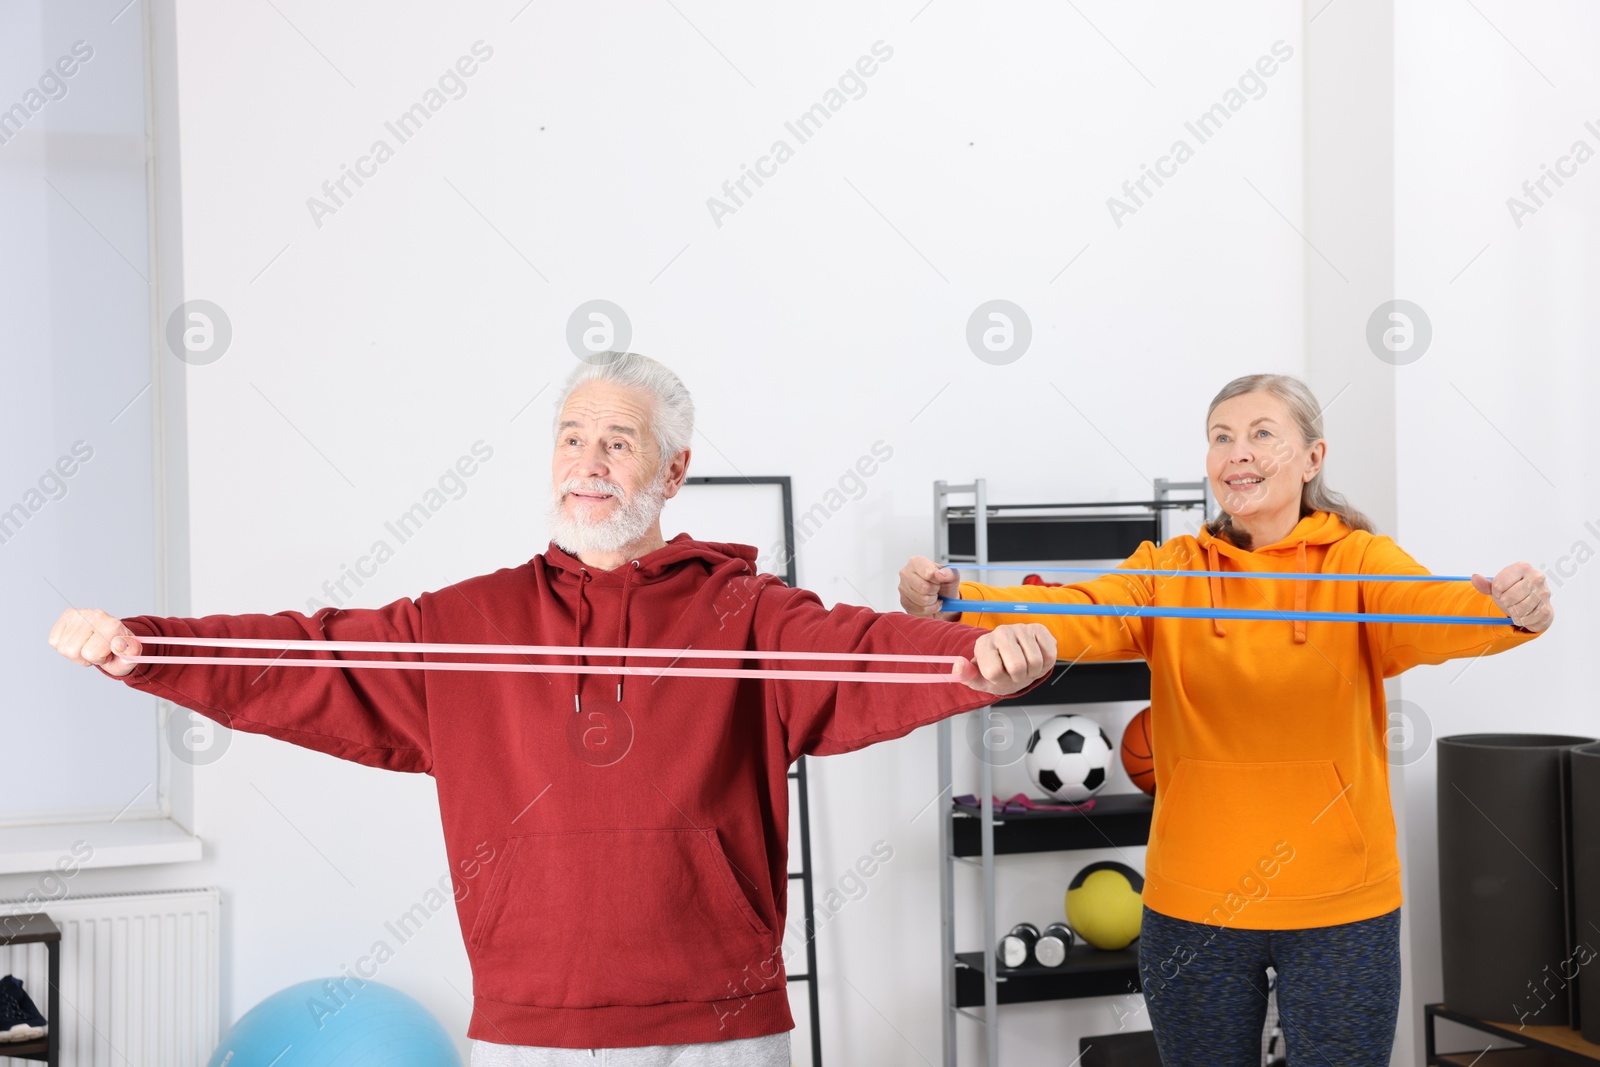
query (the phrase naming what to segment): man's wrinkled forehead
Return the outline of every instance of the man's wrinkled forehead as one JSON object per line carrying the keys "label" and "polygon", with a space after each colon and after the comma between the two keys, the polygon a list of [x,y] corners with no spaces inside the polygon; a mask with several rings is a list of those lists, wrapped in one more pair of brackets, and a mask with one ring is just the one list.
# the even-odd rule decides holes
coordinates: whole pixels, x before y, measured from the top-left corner
{"label": "man's wrinkled forehead", "polygon": [[[638,437],[640,432],[633,425],[619,422],[613,422],[600,427],[602,432],[619,436]],[[559,424],[558,430],[563,432],[569,430],[586,430],[593,424],[592,420],[581,421],[575,418],[566,418]]]}
{"label": "man's wrinkled forehead", "polygon": [[569,396],[561,411],[557,426],[558,434],[573,430],[586,432],[596,430],[602,433],[618,435],[640,440],[645,436],[649,423],[649,408],[647,400],[631,389],[615,388],[601,390],[590,387],[581,387]]}

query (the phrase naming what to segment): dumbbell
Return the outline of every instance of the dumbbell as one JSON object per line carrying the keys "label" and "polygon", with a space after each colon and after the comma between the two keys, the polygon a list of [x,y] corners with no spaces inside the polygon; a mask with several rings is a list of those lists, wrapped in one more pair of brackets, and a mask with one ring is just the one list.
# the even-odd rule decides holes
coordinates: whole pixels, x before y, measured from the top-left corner
{"label": "dumbbell", "polygon": [[1020,967],[1031,961],[1035,944],[1039,941],[1040,931],[1031,923],[1018,923],[1011,931],[1000,940],[997,951],[997,960],[1002,967],[1013,968]]}
{"label": "dumbbell", "polygon": [[1059,967],[1064,961],[1069,950],[1075,942],[1075,934],[1065,923],[1053,923],[1046,927],[1034,946],[1034,955],[1037,963],[1046,967]]}

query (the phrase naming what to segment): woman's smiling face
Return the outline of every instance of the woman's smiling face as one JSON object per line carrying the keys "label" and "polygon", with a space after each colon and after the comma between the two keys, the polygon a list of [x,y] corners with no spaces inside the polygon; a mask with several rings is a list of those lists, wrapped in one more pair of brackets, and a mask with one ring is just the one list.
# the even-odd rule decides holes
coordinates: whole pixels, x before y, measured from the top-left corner
{"label": "woman's smiling face", "polygon": [[1207,474],[1214,496],[1224,511],[1236,519],[1281,522],[1287,516],[1290,529],[1298,518],[1303,486],[1319,471],[1326,445],[1320,440],[1307,448],[1286,403],[1272,394],[1260,391],[1241,394],[1218,404],[1208,420]]}

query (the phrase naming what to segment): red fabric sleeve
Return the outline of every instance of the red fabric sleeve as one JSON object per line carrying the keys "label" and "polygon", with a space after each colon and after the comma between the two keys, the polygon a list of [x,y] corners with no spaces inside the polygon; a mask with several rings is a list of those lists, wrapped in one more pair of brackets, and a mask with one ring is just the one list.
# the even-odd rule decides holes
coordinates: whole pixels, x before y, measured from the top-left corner
{"label": "red fabric sleeve", "polygon": [[[129,686],[171,701],[234,729],[265,734],[297,745],[370,766],[401,771],[428,772],[432,765],[423,671],[171,664],[141,664],[122,680]],[[402,599],[380,608],[356,610],[323,609],[311,617],[290,611],[272,615],[209,616],[195,619],[142,616],[122,620],[137,635],[251,638],[281,640],[377,641],[420,642],[420,612],[414,600]],[[276,655],[276,653],[163,645],[144,645],[144,654],[217,657]],[[421,654],[301,652],[283,652],[285,657],[421,660]]]}
{"label": "red fabric sleeve", "polygon": [[[922,725],[994,703],[999,699],[958,682],[923,685],[907,684],[776,682],[768,685],[768,696],[783,724],[790,761],[802,755],[828,755],[852,751],[880,741],[901,737]],[[753,636],[759,649],[971,657],[982,630],[959,623],[913,617],[902,613],[879,613],[849,604],[826,609],[815,594],[773,580],[764,586],[756,605]],[[912,664],[875,663],[860,665],[869,670],[899,672],[943,668]],[[827,663],[795,663],[787,666],[835,669]]]}

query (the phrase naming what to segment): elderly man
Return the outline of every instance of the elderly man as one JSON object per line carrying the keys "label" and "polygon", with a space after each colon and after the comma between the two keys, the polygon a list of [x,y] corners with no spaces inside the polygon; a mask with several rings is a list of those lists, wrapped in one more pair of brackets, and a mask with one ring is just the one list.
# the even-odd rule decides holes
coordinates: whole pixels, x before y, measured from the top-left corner
{"label": "elderly man", "polygon": [[[451,872],[492,871],[485,881],[457,880],[457,909],[474,975],[474,1066],[602,1063],[622,1065],[789,1065],[790,1016],[781,961],[787,889],[788,769],[800,756],[848,752],[1018,692],[1050,672],[1055,642],[1043,626],[971,627],[848,606],[825,609],[816,596],[756,571],[751,547],[661,536],[660,511],[684,484],[694,408],[682,382],[666,366],[636,354],[609,353],[573,373],[557,406],[549,519],[554,538],[546,553],[524,564],[374,609],[183,619],[66,611],[49,637],[61,654],[228,725],[369,765],[435,776]],[[143,636],[295,639],[950,655],[963,658],[946,685],[684,677],[625,682],[621,676],[403,670],[277,669],[267,675],[219,664],[134,664]],[[588,656],[560,662],[621,663],[614,657]]]}

